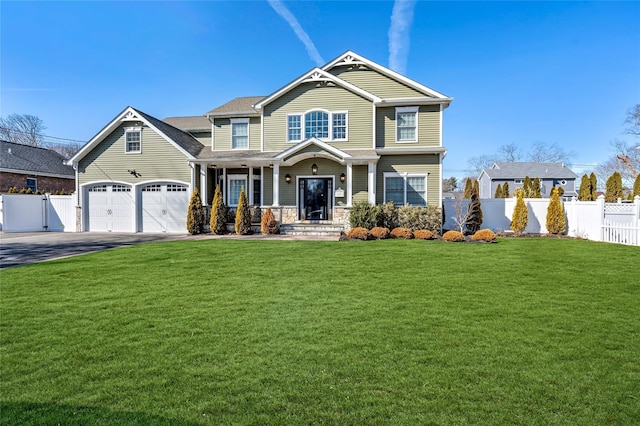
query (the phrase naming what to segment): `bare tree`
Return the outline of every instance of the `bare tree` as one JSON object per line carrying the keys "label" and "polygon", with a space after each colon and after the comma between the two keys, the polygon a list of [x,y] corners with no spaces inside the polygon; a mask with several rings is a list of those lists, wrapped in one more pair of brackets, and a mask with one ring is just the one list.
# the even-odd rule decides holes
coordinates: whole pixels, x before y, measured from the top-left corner
{"label": "bare tree", "polygon": [[27,145],[39,147],[45,145],[41,134],[46,128],[43,121],[39,117],[27,114],[11,114],[4,118],[0,117],[0,138],[6,141]]}
{"label": "bare tree", "polygon": [[522,154],[520,148],[514,142],[509,144],[500,146],[498,149],[498,154],[501,161],[506,162],[517,162],[522,160]]}
{"label": "bare tree", "polygon": [[627,130],[626,128],[626,133],[631,135],[640,136],[640,104],[636,104],[634,107],[630,108],[627,114],[627,117],[625,121],[628,125]]}
{"label": "bare tree", "polygon": [[514,143],[500,146],[496,154],[490,155],[483,155],[470,158],[467,162],[469,167],[467,172],[478,176],[483,169],[490,168],[496,162],[517,162],[521,161],[536,162],[555,162],[570,163],[575,154],[572,152],[567,152],[558,145],[541,142],[535,142],[526,155],[523,155],[520,147]]}
{"label": "bare tree", "polygon": [[442,181],[443,189],[442,187],[443,192],[454,192],[457,188],[457,178],[455,177],[449,177],[451,178],[443,179]]}
{"label": "bare tree", "polygon": [[74,155],[80,150],[81,146],[80,144],[76,143],[62,144],[64,143],[57,143],[55,144],[46,144],[46,147],[58,153],[67,159],[71,158]]}
{"label": "bare tree", "polygon": [[476,177],[485,169],[489,168],[495,163],[497,159],[495,156],[486,155],[482,155],[477,157],[473,157],[468,160],[468,173]]}
{"label": "bare tree", "polygon": [[567,163],[571,162],[571,158],[575,156],[575,153],[565,151],[557,143],[549,144],[542,142],[536,142],[528,152],[527,161],[544,163],[544,162]]}

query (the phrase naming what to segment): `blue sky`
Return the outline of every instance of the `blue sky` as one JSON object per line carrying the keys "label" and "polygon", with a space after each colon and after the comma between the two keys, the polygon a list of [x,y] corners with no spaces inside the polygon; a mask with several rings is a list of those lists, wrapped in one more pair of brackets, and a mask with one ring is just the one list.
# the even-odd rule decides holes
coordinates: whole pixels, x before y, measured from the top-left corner
{"label": "blue sky", "polygon": [[627,109],[640,102],[640,2],[448,2],[426,1],[397,5],[395,30],[390,31],[395,2],[288,1],[110,2],[1,2],[0,116],[13,113],[38,115],[45,122],[47,135],[85,141],[91,138],[128,104],[156,117],[199,115],[237,96],[268,95],[323,61],[327,62],[349,49],[385,66],[392,66],[411,78],[455,99],[444,115],[444,145],[450,150],[444,164],[444,176],[464,176],[469,157],[495,153],[499,146],[514,143],[526,150],[536,142],[556,143],[575,153],[575,171],[602,161],[612,154],[609,143],[615,139],[630,140],[623,133]]}

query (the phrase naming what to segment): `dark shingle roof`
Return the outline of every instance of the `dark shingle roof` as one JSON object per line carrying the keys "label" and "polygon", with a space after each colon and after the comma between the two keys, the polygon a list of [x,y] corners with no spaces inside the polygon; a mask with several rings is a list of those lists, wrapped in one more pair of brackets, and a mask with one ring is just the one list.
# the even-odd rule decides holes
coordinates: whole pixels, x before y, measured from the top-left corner
{"label": "dark shingle roof", "polygon": [[190,154],[195,157],[197,156],[204,146],[202,143],[189,134],[171,125],[153,117],[140,111],[141,110],[133,109],[160,131]]}
{"label": "dark shingle roof", "polygon": [[248,97],[238,97],[204,114],[207,116],[221,117],[234,116],[239,116],[260,115],[252,106],[264,98],[263,96],[252,96]]}
{"label": "dark shingle roof", "polygon": [[204,116],[185,116],[183,117],[168,117],[163,119],[164,122],[184,131],[211,131],[211,124],[209,120]]}
{"label": "dark shingle roof", "polygon": [[543,179],[577,178],[577,175],[563,163],[549,163],[527,162],[497,162],[492,168],[484,169],[484,172],[493,179],[522,179],[528,176],[532,179],[536,177]]}
{"label": "dark shingle roof", "polygon": [[0,141],[0,169],[5,169],[29,172],[34,173],[43,173],[68,176],[73,179],[75,175],[73,168],[64,164],[65,158],[56,152],[48,149],[24,145],[6,141]]}

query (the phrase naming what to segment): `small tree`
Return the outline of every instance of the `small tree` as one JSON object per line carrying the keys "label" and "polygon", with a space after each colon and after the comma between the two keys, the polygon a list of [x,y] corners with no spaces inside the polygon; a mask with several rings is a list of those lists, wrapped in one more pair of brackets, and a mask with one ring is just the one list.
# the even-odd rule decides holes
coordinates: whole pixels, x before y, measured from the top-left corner
{"label": "small tree", "polygon": [[473,183],[471,178],[467,178],[465,183],[464,194],[464,198],[470,198],[473,190]]}
{"label": "small tree", "polygon": [[510,195],[508,182],[505,182],[503,186],[502,192],[503,194],[503,198],[510,198]]}
{"label": "small tree", "polygon": [[532,197],[535,198],[542,198],[541,187],[540,178],[536,177],[533,182],[532,187]]}
{"label": "small tree", "polygon": [[558,188],[554,188],[551,193],[551,197],[547,211],[546,222],[546,228],[549,233],[558,235],[563,234],[566,230],[566,219],[562,203],[560,199]]}
{"label": "small tree", "polygon": [[523,188],[523,197],[526,198],[532,198],[533,193],[532,188],[532,184],[531,180],[529,176],[525,176],[523,185],[522,190]]}
{"label": "small tree", "polygon": [[246,196],[244,185],[241,189],[236,212],[235,223],[235,228],[236,234],[241,235],[247,235],[251,233],[251,215],[248,200]]}
{"label": "small tree", "polygon": [[212,202],[212,206],[210,220],[210,228],[212,233],[219,235],[225,234],[227,231],[226,225],[227,219],[227,209],[223,202],[221,191],[219,186],[216,186],[214,197]]}
{"label": "small tree", "polygon": [[473,185],[473,191],[475,191],[477,196],[479,196],[479,182],[476,180],[474,180]]}
{"label": "small tree", "polygon": [[528,222],[528,210],[523,198],[523,191],[518,191],[516,204],[514,209],[511,222],[510,227],[518,236],[525,230]]}
{"label": "small tree", "polygon": [[465,223],[465,227],[468,234],[473,234],[479,230],[482,224],[483,218],[483,214],[481,209],[481,205],[476,185],[474,185],[474,189],[472,193],[470,202],[467,211],[467,217]]}
{"label": "small tree", "polygon": [[498,184],[496,188],[496,190],[494,194],[494,198],[504,198],[503,195],[502,188],[501,184]]}
{"label": "small tree", "polygon": [[204,210],[200,196],[197,186],[193,191],[188,208],[187,217],[187,231],[193,235],[202,233],[204,229],[205,218],[204,214]]}
{"label": "small tree", "polygon": [[264,214],[261,220],[261,233],[265,235],[272,234],[277,234],[279,229],[278,228],[278,224],[271,209],[269,207]]}
{"label": "small tree", "polygon": [[597,179],[596,174],[592,172],[589,177],[591,184],[590,186],[591,190],[591,200],[593,201],[597,200],[598,195],[597,194]]}
{"label": "small tree", "polygon": [[591,196],[591,183],[589,178],[586,173],[582,177],[578,195],[578,200],[581,201],[592,201]]}
{"label": "small tree", "polygon": [[633,188],[633,193],[632,193],[634,197],[636,196],[640,196],[640,175],[639,173],[636,177]]}
{"label": "small tree", "polygon": [[605,202],[612,203],[616,202],[618,198],[622,198],[623,194],[622,181],[621,174],[616,171],[607,179],[606,185]]}

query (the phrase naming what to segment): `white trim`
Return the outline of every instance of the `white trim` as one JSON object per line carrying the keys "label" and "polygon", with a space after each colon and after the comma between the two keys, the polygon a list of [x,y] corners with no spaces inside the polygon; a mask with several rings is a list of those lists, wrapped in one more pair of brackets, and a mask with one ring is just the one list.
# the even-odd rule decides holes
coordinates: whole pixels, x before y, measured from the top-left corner
{"label": "white trim", "polygon": [[348,162],[347,165],[346,181],[347,187],[347,194],[346,207],[350,207],[352,206],[353,190],[352,186],[353,184],[353,178],[352,163]]}
{"label": "white trim", "polygon": [[232,180],[239,181],[241,180],[245,182],[243,186],[245,190],[245,195],[247,191],[247,180],[248,176],[245,174],[227,174],[227,180],[226,185],[228,197],[228,201],[227,205],[230,207],[238,207],[238,200],[235,200],[233,205],[230,198],[231,192],[230,184]]}
{"label": "white trim", "polygon": [[407,205],[407,182],[408,178],[413,177],[417,177],[424,178],[425,189],[424,192],[424,206],[428,206],[428,179],[429,173],[403,172],[383,172],[383,203],[387,203],[386,194],[386,179],[388,178],[399,177],[403,178],[403,205]]}
{"label": "white trim", "polygon": [[[138,126],[134,127],[124,127],[124,154],[142,154],[142,126]],[[134,134],[139,133],[139,140],[138,142],[139,146],[139,150],[128,150],[128,143],[127,138],[128,134]]]}
{"label": "white trim", "polygon": [[[419,140],[419,136],[418,132],[419,126],[419,107],[415,106],[409,107],[395,107],[395,139],[396,143],[417,143]],[[415,130],[413,139],[398,139],[398,133],[399,127],[398,114],[401,113],[415,113]]]}
{"label": "white trim", "polygon": [[[234,151],[239,150],[249,150],[250,146],[250,118],[230,118],[230,149]],[[246,147],[234,147],[233,145],[234,139],[233,141],[234,136],[233,132],[234,124],[247,124],[247,133],[246,137],[247,139],[247,143]]]}
{"label": "white trim", "polygon": [[275,163],[274,163],[273,167],[272,182],[272,191],[273,189],[272,198],[272,206],[275,207],[279,207],[279,164]]}
{"label": "white trim", "polygon": [[375,205],[376,203],[376,184],[377,186],[376,177],[377,171],[376,162],[370,161],[368,164],[368,200],[370,204]]}
{"label": "white trim", "polygon": [[377,139],[377,130],[376,132],[377,124],[377,113],[376,115],[377,110],[375,105],[372,105],[372,134],[373,138],[372,143],[372,149],[376,149]]}
{"label": "white trim", "polygon": [[201,164],[200,167],[200,185],[201,201],[203,206],[207,206],[208,204],[207,178],[208,168],[205,164]]}
{"label": "white trim", "polygon": [[[293,146],[275,156],[273,160],[282,160],[287,157],[308,146],[313,144],[317,146],[321,149],[330,153],[341,159],[343,161],[347,159],[352,158],[349,154],[337,148],[332,146],[321,140],[316,138],[310,138]],[[315,155],[322,156],[322,153],[315,153]],[[286,164],[290,161],[285,161]]]}
{"label": "white trim", "polygon": [[[327,114],[327,121],[328,125],[327,138],[320,138],[313,136],[310,137],[327,142],[349,142],[349,110],[336,110],[334,111],[322,108],[313,108],[302,112],[289,112],[286,116],[286,122],[285,139],[287,143],[294,144],[298,143],[306,139],[306,115],[307,115],[313,112],[321,112]],[[335,114],[345,114],[345,138],[333,138],[334,125],[333,122]],[[300,121],[300,139],[289,139],[289,117],[293,116],[299,117]]]}

